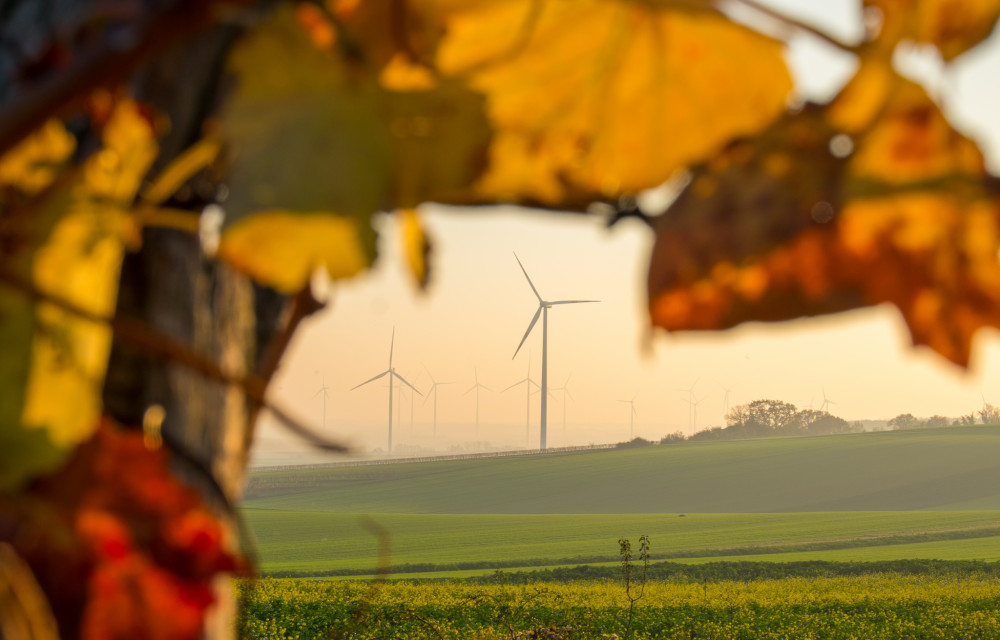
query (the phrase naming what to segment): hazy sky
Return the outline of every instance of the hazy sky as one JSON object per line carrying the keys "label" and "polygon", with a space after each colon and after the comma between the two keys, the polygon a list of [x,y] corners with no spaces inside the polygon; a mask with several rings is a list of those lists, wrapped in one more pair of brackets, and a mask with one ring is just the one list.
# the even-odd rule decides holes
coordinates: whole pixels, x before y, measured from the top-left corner
{"label": "hazy sky", "polygon": [[[475,441],[475,393],[468,393],[477,366],[480,382],[494,390],[480,395],[480,440],[495,446],[524,447],[526,409],[524,387],[498,393],[526,376],[530,358],[532,377],[540,380],[541,321],[515,359],[511,358],[538,305],[513,256],[515,251],[545,299],[600,299],[600,304],[559,306],[549,311],[549,385],[558,388],[570,377],[564,430],[561,392],[549,401],[549,446],[618,441],[629,437],[629,405],[619,401],[635,398],[635,434],[654,439],[672,431],[692,431],[687,388],[694,384],[698,429],[723,423],[724,387],[730,387],[730,406],[768,397],[819,410],[825,389],[831,412],[846,419],[888,419],[900,413],[955,416],[979,409],[983,398],[1000,405],[1000,340],[993,330],[978,333],[972,370],[965,373],[924,349],[914,350],[898,313],[893,308],[876,308],[819,319],[769,325],[748,325],[723,333],[650,334],[646,313],[645,276],[653,235],[643,225],[627,220],[609,231],[598,220],[508,207],[467,210],[428,206],[421,211],[434,240],[432,284],[426,294],[415,291],[401,262],[394,220],[380,216],[381,257],[370,273],[332,288],[327,310],[307,321],[300,330],[271,389],[271,397],[318,430],[323,421],[322,383],[328,387],[325,433],[362,449],[385,448],[388,392],[384,379],[352,392],[348,389],[387,368],[390,338],[395,326],[394,368],[426,395],[431,383],[425,365],[436,380],[454,384],[439,386],[437,440],[432,438],[433,401],[415,398],[412,429],[409,397],[402,398],[400,424],[394,424],[394,450],[410,445],[442,449]],[[995,36],[943,73],[939,62],[919,48],[899,57],[898,68],[930,89],[962,131],[981,143],[994,173],[1000,169],[1000,39]],[[853,72],[852,59],[806,37],[795,37],[787,53],[801,96],[826,101]],[[769,2],[849,39],[855,2],[786,2]],[[274,451],[286,448],[275,440],[279,431],[265,417],[260,442]],[[538,447],[538,395],[531,398],[530,444]]]}

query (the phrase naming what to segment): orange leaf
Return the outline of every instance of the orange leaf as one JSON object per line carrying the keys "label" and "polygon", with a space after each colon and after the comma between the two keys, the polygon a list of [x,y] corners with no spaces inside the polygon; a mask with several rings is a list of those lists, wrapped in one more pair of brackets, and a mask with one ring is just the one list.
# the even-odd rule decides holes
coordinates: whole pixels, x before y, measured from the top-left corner
{"label": "orange leaf", "polygon": [[488,171],[475,188],[479,199],[510,199],[566,206],[652,187],[664,182],[679,168],[703,159],[734,137],[756,131],[782,112],[791,84],[778,43],[734,23],[714,11],[605,0],[514,0],[506,2],[454,3],[465,9],[442,9],[447,30],[439,48],[438,64],[445,75],[463,78],[489,97],[489,116],[496,133]]}
{"label": "orange leaf", "polygon": [[[692,183],[666,214],[656,221],[657,237],[650,269],[650,311],[653,323],[669,330],[726,328],[751,320],[781,320],[891,302],[903,313],[915,344],[925,344],[959,366],[968,366],[973,335],[982,326],[1000,327],[1000,197],[986,189],[982,158],[975,144],[952,130],[932,102],[913,84],[901,84],[890,97],[848,161],[832,161],[821,143],[832,131],[810,108],[751,142],[736,144],[713,171],[710,166],[696,172]],[[795,155],[794,169],[767,180],[768,140],[777,134]],[[726,159],[743,144],[745,160],[734,164]],[[814,137],[792,135],[800,124]]]}

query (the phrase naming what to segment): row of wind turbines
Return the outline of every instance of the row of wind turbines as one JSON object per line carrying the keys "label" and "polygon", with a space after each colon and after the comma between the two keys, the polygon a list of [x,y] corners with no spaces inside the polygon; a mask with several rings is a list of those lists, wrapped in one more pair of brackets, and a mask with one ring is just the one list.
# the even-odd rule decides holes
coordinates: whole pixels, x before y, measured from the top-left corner
{"label": "row of wind turbines", "polygon": [[[514,352],[512,359],[516,358],[538,321],[542,317],[542,352],[541,381],[540,385],[532,380],[530,374],[530,361],[527,377],[509,386],[505,391],[522,384],[526,386],[527,406],[526,429],[530,430],[530,399],[533,384],[540,393],[540,450],[547,449],[547,401],[550,391],[548,387],[547,324],[549,308],[559,305],[600,302],[596,300],[559,300],[549,301],[542,298],[523,265],[515,253],[515,258],[538,302],[538,306],[520,342]],[[393,419],[393,379],[397,380],[422,397],[422,393],[394,369],[392,359],[394,347],[394,328],[390,345],[388,368],[354,387],[352,391],[388,376],[390,380],[388,398],[388,453],[392,453]],[[480,383],[477,369],[475,375],[475,383],[465,394],[476,391],[476,428],[478,434],[479,420],[479,393],[481,389],[489,389]],[[437,387],[450,382],[437,382],[427,371],[433,384],[428,394],[434,394],[434,424],[436,433],[437,399]],[[324,384],[318,393],[324,393],[324,424],[325,420],[327,387],[324,380]],[[568,394],[564,384],[563,391]],[[526,432],[526,439],[531,434]]]}

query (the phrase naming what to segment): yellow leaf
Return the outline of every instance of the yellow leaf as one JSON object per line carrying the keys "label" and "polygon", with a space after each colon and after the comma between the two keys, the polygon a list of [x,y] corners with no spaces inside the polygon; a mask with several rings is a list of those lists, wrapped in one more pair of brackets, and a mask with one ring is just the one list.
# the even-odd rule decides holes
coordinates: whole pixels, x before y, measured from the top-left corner
{"label": "yellow leaf", "polygon": [[50,185],[76,147],[76,140],[58,120],[50,120],[32,135],[27,138],[0,159],[0,186],[12,186],[27,195],[34,195]]}
{"label": "yellow leaf", "polygon": [[403,255],[418,286],[422,289],[427,287],[430,276],[430,269],[428,260],[431,250],[431,246],[426,233],[417,212],[412,209],[402,209],[398,213],[401,230],[400,234],[402,243]]}
{"label": "yellow leaf", "polygon": [[893,44],[905,39],[937,46],[945,60],[951,60],[977,44],[990,35],[1000,16],[1000,0],[865,0],[866,5],[878,8],[882,13],[882,28],[878,39]]}
{"label": "yellow leaf", "polygon": [[758,130],[781,113],[792,82],[781,56],[781,45],[712,11],[670,8],[659,4],[602,0],[513,0],[505,2],[465,3],[468,8],[444,15],[447,32],[440,44],[438,62],[443,74],[463,78],[488,96],[490,120],[496,132],[487,173],[477,185],[477,194],[484,199],[534,200],[556,205],[633,192],[663,183],[676,169],[706,158],[732,138]]}
{"label": "yellow leaf", "polygon": [[0,487],[10,487],[57,464],[67,450],[90,436],[99,421],[102,388],[111,341],[110,329],[105,323],[86,321],[45,300],[44,296],[62,300],[98,316],[110,317],[114,312],[123,246],[122,232],[134,196],[157,151],[152,129],[132,102],[119,102],[102,131],[102,146],[81,165],[66,172],[25,209],[11,219],[23,244],[17,253],[5,256],[5,268],[28,280],[44,298],[36,304],[22,294],[4,290],[0,294],[0,331],[5,353],[17,358],[16,371],[4,367],[5,389],[2,411],[5,446],[0,448]]}
{"label": "yellow leaf", "polygon": [[286,293],[292,293],[301,289],[317,269],[324,268],[333,280],[350,277],[359,273],[370,264],[369,254],[363,249],[364,243],[354,220],[325,213],[304,214],[299,212],[267,211],[251,216],[227,229],[221,240],[218,252],[219,256],[264,284]]}

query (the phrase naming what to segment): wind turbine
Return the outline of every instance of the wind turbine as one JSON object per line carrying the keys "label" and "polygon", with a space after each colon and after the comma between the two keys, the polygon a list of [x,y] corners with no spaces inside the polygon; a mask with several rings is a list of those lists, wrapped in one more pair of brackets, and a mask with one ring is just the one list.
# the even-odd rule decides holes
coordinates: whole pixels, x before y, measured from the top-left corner
{"label": "wind turbine", "polygon": [[693,433],[696,428],[697,418],[697,406],[706,399],[707,396],[695,401],[693,398],[685,399],[689,404],[689,411],[691,419],[691,428]]}
{"label": "wind turbine", "polygon": [[390,345],[389,364],[388,369],[367,380],[352,388],[351,391],[359,388],[377,380],[387,375],[389,376],[388,421],[388,452],[391,456],[392,450],[392,418],[393,408],[392,404],[393,388],[393,378],[398,379],[401,383],[406,385],[419,395],[423,395],[417,389],[396,372],[392,365],[392,358],[394,343],[394,328]]}
{"label": "wind turbine", "polygon": [[477,441],[479,436],[479,388],[486,389],[488,392],[493,390],[479,383],[478,378],[478,371],[476,367],[474,367],[475,384],[462,395],[464,396],[474,390],[476,391],[476,412],[475,414],[476,418],[475,422],[476,430],[476,435]]}
{"label": "wind turbine", "polygon": [[323,412],[322,425],[325,430],[327,412],[326,409],[327,400],[329,389],[325,384],[325,375],[322,381],[322,385],[321,387],[312,398],[314,398],[322,393],[323,397]]}
{"label": "wind turbine", "polygon": [[730,392],[736,387],[727,387],[721,383],[717,381],[717,382],[724,392],[723,407],[723,414],[724,418],[728,413],[730,408]]}
{"label": "wind turbine", "polygon": [[633,395],[633,398],[629,400],[617,400],[620,402],[625,403],[630,405],[630,440],[634,438],[634,419],[637,415],[634,405],[634,401],[635,397]]}
{"label": "wind turbine", "polygon": [[693,432],[694,425],[696,421],[693,415],[696,415],[696,411],[692,412],[696,404],[694,401],[695,396],[694,389],[700,379],[700,375],[688,388],[676,388],[680,391],[686,391],[688,395],[687,401],[689,405],[689,427],[691,427]]}
{"label": "wind turbine", "polygon": [[554,388],[553,391],[561,391],[562,393],[563,404],[562,417],[562,422],[563,432],[565,435],[566,423],[566,401],[567,395],[571,400],[573,396],[569,393],[568,384],[571,374],[567,378],[562,387]]}
{"label": "wind turbine", "polygon": [[[542,388],[535,381],[530,378],[530,360],[529,358],[528,369],[528,373],[526,378],[514,383],[503,390],[504,392],[521,384],[526,384],[526,445],[530,443],[530,399],[532,392],[532,384],[541,392]],[[543,392],[542,399],[542,406],[545,406],[545,396]],[[543,444],[544,442],[544,431],[543,433]]]}
{"label": "wind turbine", "polygon": [[[433,437],[436,438],[437,412],[437,400],[438,396],[437,387],[440,385],[453,384],[450,382],[437,382],[433,377],[429,370],[424,365],[424,368],[428,375],[431,381],[431,387],[425,399],[424,404],[428,401],[433,393],[434,399]],[[478,434],[478,397],[477,399],[477,436]]]}
{"label": "wind turbine", "polygon": [[518,263],[539,303],[538,307],[525,333],[512,358],[515,358],[541,314],[543,319],[542,330],[542,359],[541,392],[540,445],[541,450],[546,450],[547,419],[547,311],[554,305],[581,303],[600,302],[596,300],[576,300],[546,301],[542,299],[516,254],[515,258]]}
{"label": "wind turbine", "polygon": [[829,406],[831,404],[837,404],[836,402],[828,399],[825,393],[825,385],[822,388],[823,401],[820,407],[820,412],[828,412]]}

